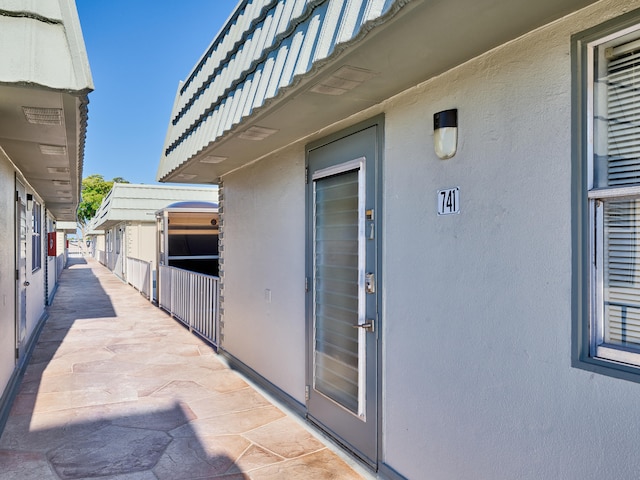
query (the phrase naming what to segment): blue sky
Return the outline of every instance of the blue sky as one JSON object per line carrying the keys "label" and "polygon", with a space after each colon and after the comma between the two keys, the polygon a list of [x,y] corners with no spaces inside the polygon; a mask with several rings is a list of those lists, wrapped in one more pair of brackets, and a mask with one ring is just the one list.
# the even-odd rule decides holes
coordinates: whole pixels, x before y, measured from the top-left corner
{"label": "blue sky", "polygon": [[76,0],[95,88],[89,96],[89,116],[83,175],[102,174],[107,181],[120,176],[133,183],[157,184],[155,177],[179,80],[184,80],[238,4],[238,0]]}

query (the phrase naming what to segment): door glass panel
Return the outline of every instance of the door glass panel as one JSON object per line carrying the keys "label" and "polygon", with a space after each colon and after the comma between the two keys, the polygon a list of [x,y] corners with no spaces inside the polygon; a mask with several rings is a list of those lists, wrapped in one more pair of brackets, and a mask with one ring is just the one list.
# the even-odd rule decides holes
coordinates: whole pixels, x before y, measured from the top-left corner
{"label": "door glass panel", "polygon": [[360,267],[359,262],[359,171],[355,170],[315,180],[314,223],[314,342],[314,388],[356,414],[359,410],[359,330],[352,327],[359,323],[360,309],[359,286]]}

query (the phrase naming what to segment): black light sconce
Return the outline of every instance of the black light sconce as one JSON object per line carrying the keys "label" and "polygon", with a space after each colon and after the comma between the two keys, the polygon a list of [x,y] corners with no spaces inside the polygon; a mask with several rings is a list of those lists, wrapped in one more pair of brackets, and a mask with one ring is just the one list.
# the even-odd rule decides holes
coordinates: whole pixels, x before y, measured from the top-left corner
{"label": "black light sconce", "polygon": [[457,109],[449,109],[451,110],[442,111],[434,114],[434,149],[437,156],[442,160],[451,158],[456,154],[457,148],[458,126]]}

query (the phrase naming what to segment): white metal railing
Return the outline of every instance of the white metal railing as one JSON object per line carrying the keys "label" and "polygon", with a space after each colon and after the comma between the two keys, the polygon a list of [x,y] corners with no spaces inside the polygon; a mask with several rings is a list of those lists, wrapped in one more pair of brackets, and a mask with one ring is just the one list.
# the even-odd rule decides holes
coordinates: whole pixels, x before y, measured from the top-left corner
{"label": "white metal railing", "polygon": [[162,265],[158,267],[159,283],[158,305],[187,326],[215,345],[217,345],[217,337],[219,318],[219,277],[211,276]]}
{"label": "white metal railing", "polygon": [[96,259],[102,264],[106,266],[106,252],[103,250],[97,250],[96,253]]}
{"label": "white metal railing", "polygon": [[138,259],[126,257],[126,281],[135,288],[150,300],[153,290],[152,279],[152,263]]}

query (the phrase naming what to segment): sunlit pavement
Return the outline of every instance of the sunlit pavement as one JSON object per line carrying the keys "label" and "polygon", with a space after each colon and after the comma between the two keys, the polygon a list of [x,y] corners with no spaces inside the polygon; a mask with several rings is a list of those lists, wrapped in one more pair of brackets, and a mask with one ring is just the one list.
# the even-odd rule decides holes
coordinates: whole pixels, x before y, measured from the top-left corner
{"label": "sunlit pavement", "polygon": [[275,405],[224,363],[210,347],[94,260],[72,259],[60,278],[60,284],[0,441],[0,480],[90,479],[135,480],[170,479],[336,479],[345,480],[374,477],[333,448],[299,419]]}

